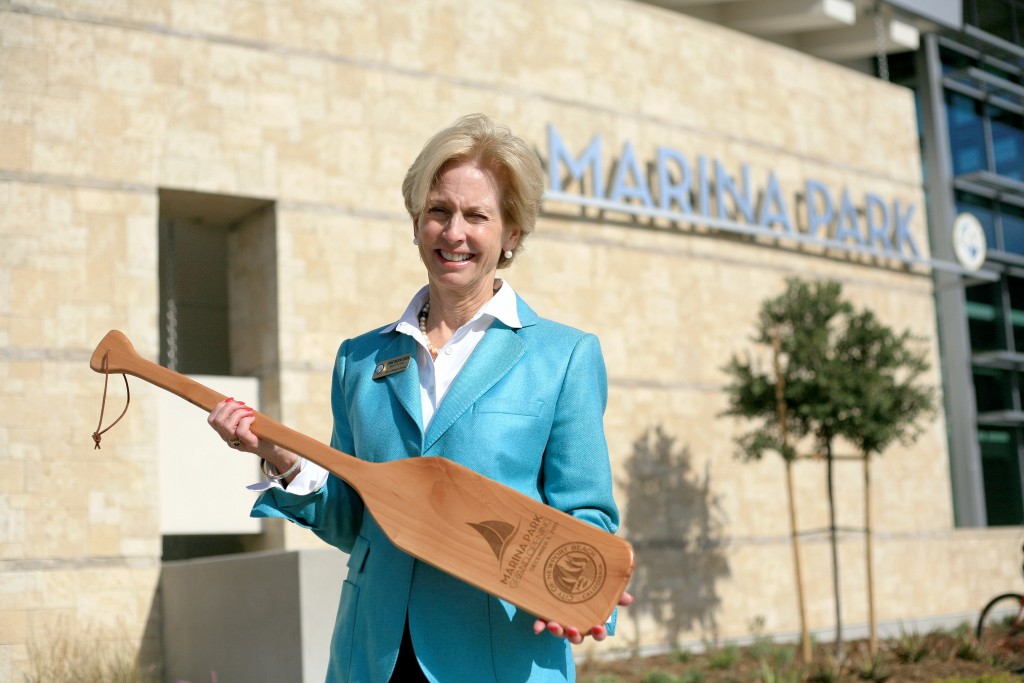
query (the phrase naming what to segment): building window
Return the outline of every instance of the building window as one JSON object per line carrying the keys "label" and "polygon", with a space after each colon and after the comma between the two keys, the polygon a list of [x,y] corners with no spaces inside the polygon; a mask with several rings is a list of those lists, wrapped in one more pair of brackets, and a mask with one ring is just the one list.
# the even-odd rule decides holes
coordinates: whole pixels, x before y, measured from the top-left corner
{"label": "building window", "polygon": [[1024,34],[1022,27],[1024,20],[1024,3],[1019,0],[965,0],[964,7],[964,17],[965,21],[1001,39],[1020,45]]}
{"label": "building window", "polygon": [[985,351],[1005,350],[1007,346],[1003,329],[1001,296],[999,283],[986,283],[966,288],[966,305],[969,325],[971,346],[974,352]]}
{"label": "building window", "polygon": [[1009,526],[1018,525],[1024,522],[1024,501],[1021,493],[1017,430],[1011,429],[979,429],[978,433],[980,446],[988,523],[992,526]]}
{"label": "building window", "polygon": [[976,171],[987,170],[989,166],[986,151],[983,107],[981,103],[969,97],[955,92],[946,91],[946,101],[950,142],[953,153],[953,171],[955,175],[961,175]]}
{"label": "building window", "polygon": [[993,159],[995,172],[1002,176],[1019,180],[1024,180],[1024,126],[1021,115],[995,106],[990,105],[986,109],[991,128]]}

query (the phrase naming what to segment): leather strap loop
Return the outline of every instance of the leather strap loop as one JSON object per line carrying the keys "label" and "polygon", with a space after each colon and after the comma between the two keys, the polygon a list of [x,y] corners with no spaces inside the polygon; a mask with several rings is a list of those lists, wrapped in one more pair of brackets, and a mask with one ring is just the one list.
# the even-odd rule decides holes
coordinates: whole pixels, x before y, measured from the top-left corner
{"label": "leather strap loop", "polygon": [[102,364],[104,375],[104,387],[101,405],[101,410],[97,430],[91,435],[94,442],[94,450],[101,448],[100,444],[102,435],[116,425],[124,416],[127,412],[130,402],[130,391],[126,374],[121,373],[125,381],[126,393],[126,404],[121,414],[109,425],[101,430],[106,402],[109,376],[109,372],[107,364],[109,354],[105,353],[103,357]]}

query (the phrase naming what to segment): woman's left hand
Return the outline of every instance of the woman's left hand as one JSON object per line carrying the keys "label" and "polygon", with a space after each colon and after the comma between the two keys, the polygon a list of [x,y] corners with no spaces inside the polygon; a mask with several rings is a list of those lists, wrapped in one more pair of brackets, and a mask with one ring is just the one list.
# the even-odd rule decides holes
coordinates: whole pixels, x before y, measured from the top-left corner
{"label": "woman's left hand", "polygon": [[[556,637],[568,639],[571,644],[580,644],[587,635],[591,636],[597,641],[602,641],[608,636],[605,624],[593,626],[588,632],[581,632],[577,627],[563,625],[557,622],[537,619],[534,624],[534,634],[538,635],[546,630]],[[627,606],[633,603],[634,599],[628,592],[624,592],[618,602],[618,606]]]}

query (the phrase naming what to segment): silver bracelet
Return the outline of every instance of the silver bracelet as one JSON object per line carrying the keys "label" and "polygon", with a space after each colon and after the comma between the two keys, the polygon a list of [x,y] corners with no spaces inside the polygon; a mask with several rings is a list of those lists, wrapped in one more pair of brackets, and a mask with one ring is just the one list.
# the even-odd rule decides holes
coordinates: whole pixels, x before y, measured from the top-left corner
{"label": "silver bracelet", "polygon": [[[260,467],[263,474],[270,480],[279,480],[287,477],[298,470],[301,470],[301,466],[305,460],[300,456],[296,458],[295,462],[286,472],[278,474],[271,474],[267,468],[269,464],[266,460],[261,458],[261,463]],[[273,469],[276,473],[276,468]]]}

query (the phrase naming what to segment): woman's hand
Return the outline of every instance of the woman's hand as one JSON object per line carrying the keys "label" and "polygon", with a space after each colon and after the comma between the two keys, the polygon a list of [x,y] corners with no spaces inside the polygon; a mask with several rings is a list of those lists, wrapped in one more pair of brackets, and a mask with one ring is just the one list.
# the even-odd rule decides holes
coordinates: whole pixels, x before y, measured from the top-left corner
{"label": "woman's hand", "polygon": [[[536,619],[533,630],[536,636],[546,630],[553,635],[560,638],[565,637],[571,644],[580,644],[587,635],[591,636],[597,641],[603,641],[607,636],[607,630],[605,625],[597,625],[591,628],[589,632],[584,633],[574,626],[566,626],[553,621],[547,622],[541,619]],[[628,592],[624,592],[618,602],[618,606],[627,606],[633,603],[634,599]]]}
{"label": "woman's hand", "polygon": [[258,438],[251,430],[251,426],[255,420],[254,411],[243,402],[229,398],[215,405],[208,418],[208,423],[229,446],[237,450],[255,453],[261,443]]}
{"label": "woman's hand", "polygon": [[[298,456],[271,443],[260,440],[250,429],[255,421],[255,411],[243,402],[230,398],[215,405],[208,418],[208,423],[226,443],[230,447],[236,450],[254,454],[264,459],[279,473],[289,472],[296,463]],[[286,485],[296,476],[297,471],[280,480]]]}

